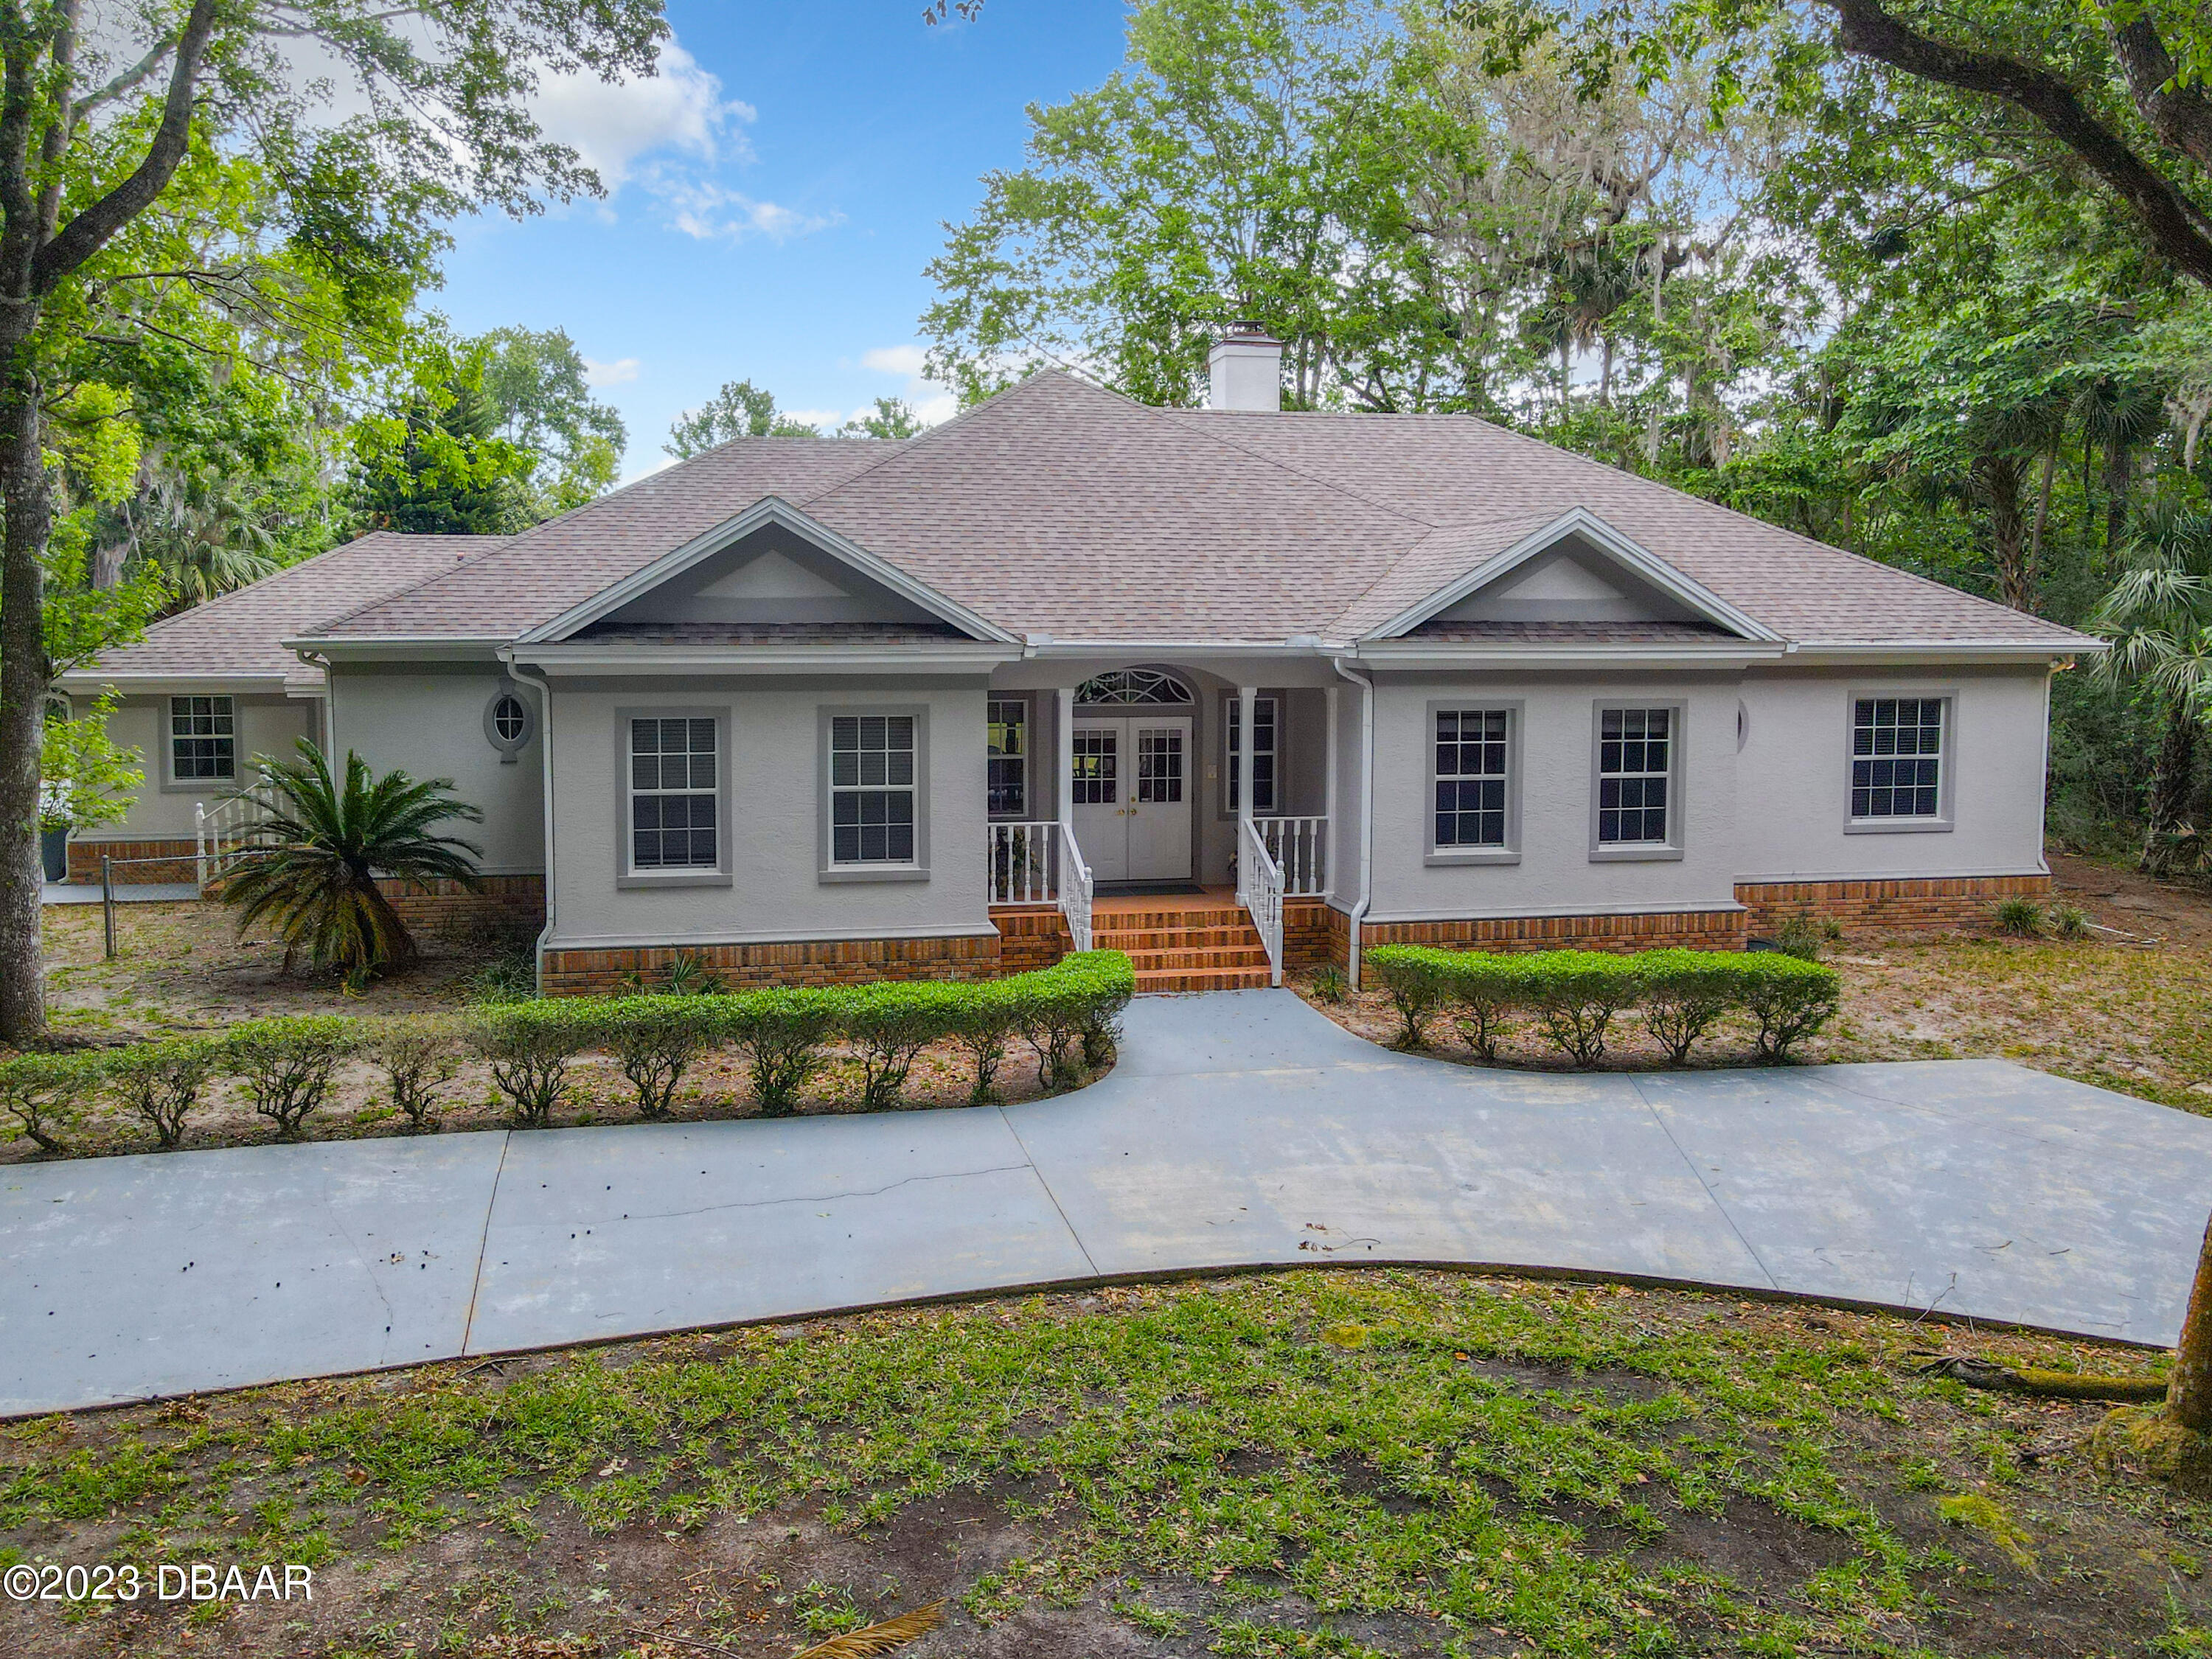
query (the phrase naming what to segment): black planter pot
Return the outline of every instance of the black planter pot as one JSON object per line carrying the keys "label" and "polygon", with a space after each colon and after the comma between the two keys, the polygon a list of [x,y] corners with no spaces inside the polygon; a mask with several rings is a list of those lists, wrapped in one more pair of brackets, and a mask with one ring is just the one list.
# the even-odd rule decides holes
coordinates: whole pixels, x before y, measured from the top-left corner
{"label": "black planter pot", "polygon": [[44,877],[49,882],[60,882],[67,878],[68,830],[64,828],[46,830],[41,831],[41,849]]}

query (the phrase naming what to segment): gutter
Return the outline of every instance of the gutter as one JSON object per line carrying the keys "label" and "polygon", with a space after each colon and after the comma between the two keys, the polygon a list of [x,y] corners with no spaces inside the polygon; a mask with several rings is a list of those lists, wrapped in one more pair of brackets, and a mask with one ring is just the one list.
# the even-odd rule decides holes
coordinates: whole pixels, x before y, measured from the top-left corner
{"label": "gutter", "polygon": [[1338,675],[1362,688],[1361,763],[1359,787],[1361,835],[1358,897],[1350,916],[1350,940],[1347,968],[1352,988],[1359,989],[1361,975],[1362,927],[1371,904],[1371,882],[1373,835],[1373,790],[1374,685],[1370,679],[1347,667],[1342,657],[1332,658],[1332,665]]}
{"label": "gutter", "polygon": [[549,681],[542,677],[534,678],[516,662],[514,646],[501,647],[498,655],[512,679],[539,690],[541,700],[539,733],[541,750],[545,921],[533,950],[536,975],[535,990],[541,997],[544,994],[544,957],[554,931],[556,919],[555,803],[552,696]]}
{"label": "gutter", "polygon": [[322,748],[327,765],[336,740],[335,709],[335,682],[328,659],[309,649],[294,647],[293,653],[296,659],[305,665],[318,669],[323,676],[321,732],[318,735],[319,746]]}

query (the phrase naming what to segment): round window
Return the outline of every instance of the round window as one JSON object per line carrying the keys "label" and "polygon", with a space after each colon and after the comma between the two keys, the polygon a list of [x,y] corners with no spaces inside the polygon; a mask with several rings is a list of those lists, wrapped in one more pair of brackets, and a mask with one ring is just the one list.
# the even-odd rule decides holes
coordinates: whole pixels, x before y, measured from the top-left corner
{"label": "round window", "polygon": [[532,708],[514,687],[506,684],[495,696],[485,709],[484,733],[494,748],[501,751],[502,763],[514,763],[531,737],[533,721]]}

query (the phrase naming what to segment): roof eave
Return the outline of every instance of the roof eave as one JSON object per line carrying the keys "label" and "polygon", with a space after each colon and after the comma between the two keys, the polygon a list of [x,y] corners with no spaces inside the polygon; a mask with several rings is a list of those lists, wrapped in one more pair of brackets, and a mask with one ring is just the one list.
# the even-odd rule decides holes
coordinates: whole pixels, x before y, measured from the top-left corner
{"label": "roof eave", "polygon": [[867,644],[644,645],[635,642],[518,642],[500,652],[502,660],[524,662],[540,670],[611,676],[650,676],[678,672],[763,673],[850,672],[981,673],[1023,657],[1020,645],[978,641],[896,645]]}
{"label": "roof eave", "polygon": [[1708,669],[1723,671],[1781,660],[1789,653],[1786,643],[1734,641],[1723,643],[1594,642],[1577,644],[1557,641],[1480,642],[1390,639],[1359,641],[1350,653],[1358,662],[1379,667],[1516,669],[1567,667]]}

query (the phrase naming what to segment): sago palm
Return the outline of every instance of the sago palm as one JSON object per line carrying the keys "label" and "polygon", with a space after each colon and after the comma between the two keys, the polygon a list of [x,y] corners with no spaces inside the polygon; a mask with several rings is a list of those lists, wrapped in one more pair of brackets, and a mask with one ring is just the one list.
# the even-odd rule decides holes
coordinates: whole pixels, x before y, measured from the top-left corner
{"label": "sago palm", "polygon": [[2161,720],[2161,739],[2148,781],[2143,866],[2161,872],[2197,838],[2186,820],[2193,788],[2197,742],[2212,710],[2212,515],[2199,508],[2160,502],[2143,514],[2130,550],[2130,567],[2106,598],[2093,625],[2112,645],[2094,671],[2107,684],[2135,684]]}
{"label": "sago palm", "polygon": [[341,967],[353,981],[414,957],[415,941],[377,884],[380,876],[426,884],[448,879],[474,891],[480,884],[474,861],[482,850],[471,842],[434,832],[447,821],[482,822],[480,809],[454,799],[451,780],[416,781],[400,769],[375,777],[359,755],[348,751],[343,790],[335,785],[326,758],[313,741],[301,738],[297,760],[283,763],[263,757],[252,790],[267,811],[219,891],[222,901],[237,908],[239,932],[267,918],[286,944],[286,964],[304,947],[317,967]]}

